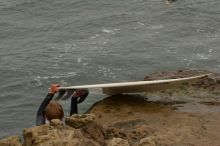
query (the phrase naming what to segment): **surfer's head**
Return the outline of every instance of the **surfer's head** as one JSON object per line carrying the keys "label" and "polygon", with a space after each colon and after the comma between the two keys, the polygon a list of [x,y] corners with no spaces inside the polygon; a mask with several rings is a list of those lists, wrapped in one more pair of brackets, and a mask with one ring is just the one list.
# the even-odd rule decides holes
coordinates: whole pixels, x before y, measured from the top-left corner
{"label": "surfer's head", "polygon": [[58,119],[62,120],[64,116],[64,114],[62,106],[57,102],[52,100],[51,102],[50,100],[50,102],[45,109],[45,114],[46,118],[50,121],[53,119]]}

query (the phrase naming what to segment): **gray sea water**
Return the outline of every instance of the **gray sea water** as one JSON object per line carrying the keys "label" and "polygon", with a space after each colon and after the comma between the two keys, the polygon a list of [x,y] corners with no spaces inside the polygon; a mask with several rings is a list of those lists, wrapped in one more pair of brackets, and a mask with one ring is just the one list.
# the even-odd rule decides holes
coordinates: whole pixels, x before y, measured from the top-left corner
{"label": "gray sea water", "polygon": [[[164,0],[54,0],[0,0],[0,96],[0,137],[3,137],[14,134],[21,134],[23,128],[35,125],[35,118],[38,107],[47,93],[47,89],[51,83],[59,83],[62,85],[76,85],[125,81],[142,80],[146,74],[158,71],[166,71],[182,69],[206,69],[220,73],[220,0],[180,0],[170,5],[165,5]],[[80,107],[80,112],[87,110],[93,103],[106,96],[94,91]],[[68,114],[70,101],[62,101],[66,114]]]}

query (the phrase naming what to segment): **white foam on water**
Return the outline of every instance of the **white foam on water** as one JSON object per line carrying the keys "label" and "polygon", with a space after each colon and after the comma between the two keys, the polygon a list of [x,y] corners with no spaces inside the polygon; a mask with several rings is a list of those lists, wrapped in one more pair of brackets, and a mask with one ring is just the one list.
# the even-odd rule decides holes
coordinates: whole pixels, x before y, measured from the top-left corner
{"label": "white foam on water", "polygon": [[34,79],[35,82],[33,86],[36,87],[42,86],[41,78],[42,77],[38,76]]}
{"label": "white foam on water", "polygon": [[197,53],[196,56],[196,58],[203,60],[208,60],[209,59],[208,55],[199,53]]}
{"label": "white foam on water", "polygon": [[157,25],[151,26],[151,29],[160,29],[164,28],[164,26],[160,24],[161,25]]}
{"label": "white foam on water", "polygon": [[40,79],[44,79],[45,80],[49,79],[53,79],[66,78],[74,76],[78,75],[77,74],[76,72],[69,72],[66,74],[64,74],[52,76],[48,76],[40,77]]}
{"label": "white foam on water", "polygon": [[104,33],[115,35],[116,34],[114,30],[110,30],[110,29],[103,28],[102,31]]}
{"label": "white foam on water", "polygon": [[72,51],[76,50],[77,47],[76,44],[70,44],[72,43],[68,44],[64,44],[61,46],[54,46],[50,47],[51,49],[59,52],[60,53],[68,53]]}
{"label": "white foam on water", "polygon": [[102,74],[103,77],[108,77],[113,79],[117,78],[116,77],[113,70],[110,68],[108,68],[104,66],[98,66],[98,70],[97,71],[101,74]]}
{"label": "white foam on water", "polygon": [[[77,72],[69,72],[65,74],[56,75],[52,76],[38,76],[34,77],[34,80],[35,82],[33,86],[36,87],[42,86],[44,81],[45,80],[54,79],[67,78],[72,77],[77,75]],[[63,79],[62,81],[64,81]]]}
{"label": "white foam on water", "polygon": [[213,52],[213,49],[209,49],[208,52],[210,54],[214,53]]}
{"label": "white foam on water", "polygon": [[87,62],[82,63],[83,66],[88,66],[90,64]]}
{"label": "white foam on water", "polygon": [[73,47],[73,45],[71,44],[65,44],[65,49],[72,49]]}
{"label": "white foam on water", "polygon": [[83,66],[87,66],[89,63],[88,59],[82,57],[78,57],[76,61],[77,63],[78,64],[79,64]]}
{"label": "white foam on water", "polygon": [[58,63],[54,63],[53,66],[53,67],[57,67],[56,68],[60,65]]}
{"label": "white foam on water", "polygon": [[219,39],[219,34],[217,33],[214,33],[210,34],[206,35],[206,37],[209,39],[207,40],[213,41]]}
{"label": "white foam on water", "polygon": [[100,35],[99,34],[95,34],[95,35],[90,37],[90,39],[95,39],[99,37]]}
{"label": "white foam on water", "polygon": [[137,22],[137,24],[140,24],[138,25],[144,26],[145,24],[141,22]]}
{"label": "white foam on water", "polygon": [[82,58],[80,56],[78,59],[77,57],[77,62],[78,64],[82,62]]}
{"label": "white foam on water", "polygon": [[59,54],[58,56],[59,58],[63,58],[64,54]]}
{"label": "white foam on water", "polygon": [[66,81],[62,80],[61,79],[60,84],[63,86],[68,85],[68,83]]}
{"label": "white foam on water", "polygon": [[112,30],[116,31],[120,31],[122,29],[115,28]]}
{"label": "white foam on water", "polygon": [[185,63],[187,67],[189,67],[193,65],[193,60],[192,59],[188,59],[184,58],[183,60]]}
{"label": "white foam on water", "polygon": [[167,52],[165,53],[173,54],[177,54],[178,52],[176,48],[169,48],[165,50]]}
{"label": "white foam on water", "polygon": [[132,28],[135,30],[142,28],[144,25],[145,27],[145,24],[141,22],[137,22],[137,25],[134,27]]}

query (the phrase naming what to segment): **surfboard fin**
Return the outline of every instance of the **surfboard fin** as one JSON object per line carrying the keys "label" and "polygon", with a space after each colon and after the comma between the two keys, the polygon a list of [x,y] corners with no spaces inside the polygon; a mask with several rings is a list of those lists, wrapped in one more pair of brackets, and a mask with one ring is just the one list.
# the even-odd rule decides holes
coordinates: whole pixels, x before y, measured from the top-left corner
{"label": "surfboard fin", "polygon": [[66,90],[62,89],[61,89],[58,94],[57,97],[54,98],[55,100],[59,100],[63,97],[66,92]]}
{"label": "surfboard fin", "polygon": [[69,89],[67,90],[66,91],[66,95],[62,97],[62,100],[65,100],[71,97],[75,91],[74,89]]}

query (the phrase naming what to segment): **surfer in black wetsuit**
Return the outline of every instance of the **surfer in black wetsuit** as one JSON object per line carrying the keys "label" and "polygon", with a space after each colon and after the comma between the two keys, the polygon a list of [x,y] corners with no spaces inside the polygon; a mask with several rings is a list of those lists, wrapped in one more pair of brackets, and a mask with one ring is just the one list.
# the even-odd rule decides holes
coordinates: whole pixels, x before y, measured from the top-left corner
{"label": "surfer in black wetsuit", "polygon": [[[39,108],[37,113],[36,124],[38,126],[46,123],[46,119],[50,121],[50,120],[54,119],[58,119],[62,120],[64,116],[64,114],[62,106],[58,103],[53,100],[52,99],[54,95],[55,94],[59,91],[59,87],[61,87],[57,84],[52,84],[49,89],[49,92],[46,97],[41,104]],[[73,114],[77,114],[78,112],[77,104],[83,102],[88,95],[89,94],[88,90],[76,90],[73,95],[72,94],[71,101],[70,116]]]}

